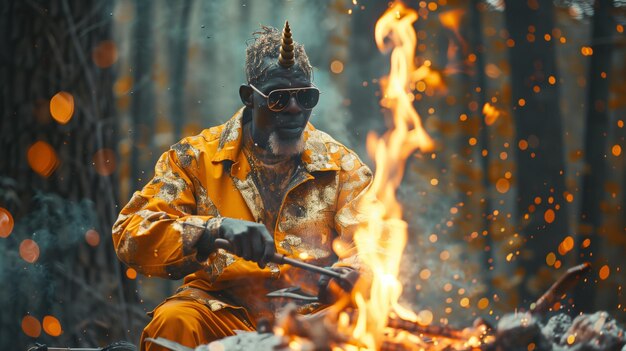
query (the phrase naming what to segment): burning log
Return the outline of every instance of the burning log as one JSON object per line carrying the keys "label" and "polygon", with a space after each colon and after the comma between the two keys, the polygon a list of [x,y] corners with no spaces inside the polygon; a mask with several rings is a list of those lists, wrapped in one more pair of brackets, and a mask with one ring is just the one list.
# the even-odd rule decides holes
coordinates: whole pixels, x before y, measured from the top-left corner
{"label": "burning log", "polygon": [[420,325],[419,323],[401,319],[399,318],[394,318],[388,320],[388,327],[390,328],[404,330],[416,334],[429,336],[442,337],[454,339],[465,339],[466,336],[462,330],[458,330],[448,326],[434,325]]}

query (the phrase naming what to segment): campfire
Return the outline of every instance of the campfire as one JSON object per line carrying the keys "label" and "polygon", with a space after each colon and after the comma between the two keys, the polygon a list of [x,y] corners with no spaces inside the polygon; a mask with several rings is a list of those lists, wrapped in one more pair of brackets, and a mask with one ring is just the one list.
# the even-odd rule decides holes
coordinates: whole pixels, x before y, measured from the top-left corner
{"label": "campfire", "polygon": [[[324,312],[311,316],[299,316],[294,308],[287,307],[275,326],[261,321],[258,332],[241,334],[198,347],[195,351],[242,350],[456,350],[549,350],[578,344],[601,349],[620,349],[624,344],[624,332],[604,313],[579,316],[574,320],[560,313],[544,323],[544,315],[591,267],[587,264],[572,268],[524,313],[516,313],[504,316],[496,327],[479,318],[470,326],[460,329],[433,323],[433,313],[428,310],[414,311],[401,305],[399,299],[402,293],[402,285],[398,278],[402,254],[407,242],[407,224],[403,219],[402,207],[395,195],[403,177],[407,159],[417,152],[431,152],[434,148],[434,142],[424,129],[419,115],[413,106],[415,96],[413,92],[418,82],[441,84],[441,76],[428,65],[416,65],[415,54],[417,40],[413,25],[419,13],[396,0],[376,23],[375,38],[378,48],[384,52],[391,52],[390,74],[380,80],[382,91],[381,105],[388,110],[389,128],[381,137],[372,132],[367,137],[367,151],[375,163],[374,180],[360,209],[368,218],[368,224],[357,231],[354,238],[364,273],[356,283],[350,295],[338,301]],[[153,341],[174,350],[192,350],[157,338]],[[338,256],[342,258],[341,242],[333,246]],[[459,20],[452,13],[447,22]]]}

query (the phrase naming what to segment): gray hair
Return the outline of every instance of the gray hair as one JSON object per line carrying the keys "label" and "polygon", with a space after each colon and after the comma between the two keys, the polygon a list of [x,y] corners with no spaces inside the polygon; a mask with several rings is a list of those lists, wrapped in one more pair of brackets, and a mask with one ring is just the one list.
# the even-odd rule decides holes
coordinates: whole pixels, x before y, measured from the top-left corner
{"label": "gray hair", "polygon": [[[278,61],[279,51],[282,39],[282,32],[274,27],[261,26],[261,31],[253,33],[253,39],[246,49],[246,55],[245,66],[246,76],[248,83],[257,83],[264,75],[269,67],[263,62],[266,57]],[[295,51],[295,59],[296,63],[309,80],[312,76],[312,68],[303,45],[294,41]]]}

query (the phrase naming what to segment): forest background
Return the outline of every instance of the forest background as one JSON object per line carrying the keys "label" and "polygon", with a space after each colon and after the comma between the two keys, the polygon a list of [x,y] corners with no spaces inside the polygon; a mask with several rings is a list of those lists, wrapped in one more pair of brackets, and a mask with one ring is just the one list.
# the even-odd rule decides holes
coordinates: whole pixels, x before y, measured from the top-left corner
{"label": "forest background", "polygon": [[[236,91],[245,80],[243,66],[246,43],[262,24],[280,28],[289,19],[295,39],[304,44],[314,68],[314,82],[323,93],[311,123],[354,150],[371,166],[365,145],[367,132],[383,133],[387,112],[381,107],[379,79],[389,72],[389,52],[380,52],[374,41],[374,25],[389,5],[387,1],[327,0],[208,1],[194,0],[7,0],[0,2],[0,90],[0,304],[0,350],[22,348],[37,341],[53,346],[95,347],[126,339],[136,343],[150,311],[181,283],[142,276],[117,261],[110,237],[112,222],[133,193],[150,180],[157,157],[179,139],[226,121],[242,105]],[[622,322],[626,322],[626,299],[623,293],[626,245],[625,172],[626,66],[626,0],[405,0],[405,5],[418,11],[416,65],[429,67],[431,73],[412,87],[414,105],[436,144],[435,151],[412,156],[399,194],[410,234],[402,266],[403,302],[416,311],[431,311],[435,323],[462,326],[479,316],[495,322],[502,314],[528,308],[568,267],[589,260],[594,268],[585,281],[552,309],[572,314],[605,309]]]}

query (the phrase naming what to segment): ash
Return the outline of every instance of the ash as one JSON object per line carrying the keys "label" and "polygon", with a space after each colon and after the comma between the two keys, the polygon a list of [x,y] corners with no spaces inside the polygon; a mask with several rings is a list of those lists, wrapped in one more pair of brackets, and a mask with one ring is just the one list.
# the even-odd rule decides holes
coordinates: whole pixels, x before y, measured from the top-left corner
{"label": "ash", "polygon": [[495,342],[485,348],[490,351],[511,350],[527,351],[532,350],[541,351],[558,350],[592,351],[607,350],[626,351],[626,339],[625,332],[607,312],[595,312],[597,313],[580,315],[573,319],[566,314],[558,314],[551,317],[545,324],[536,317],[528,313],[521,313],[506,315],[498,323]]}

